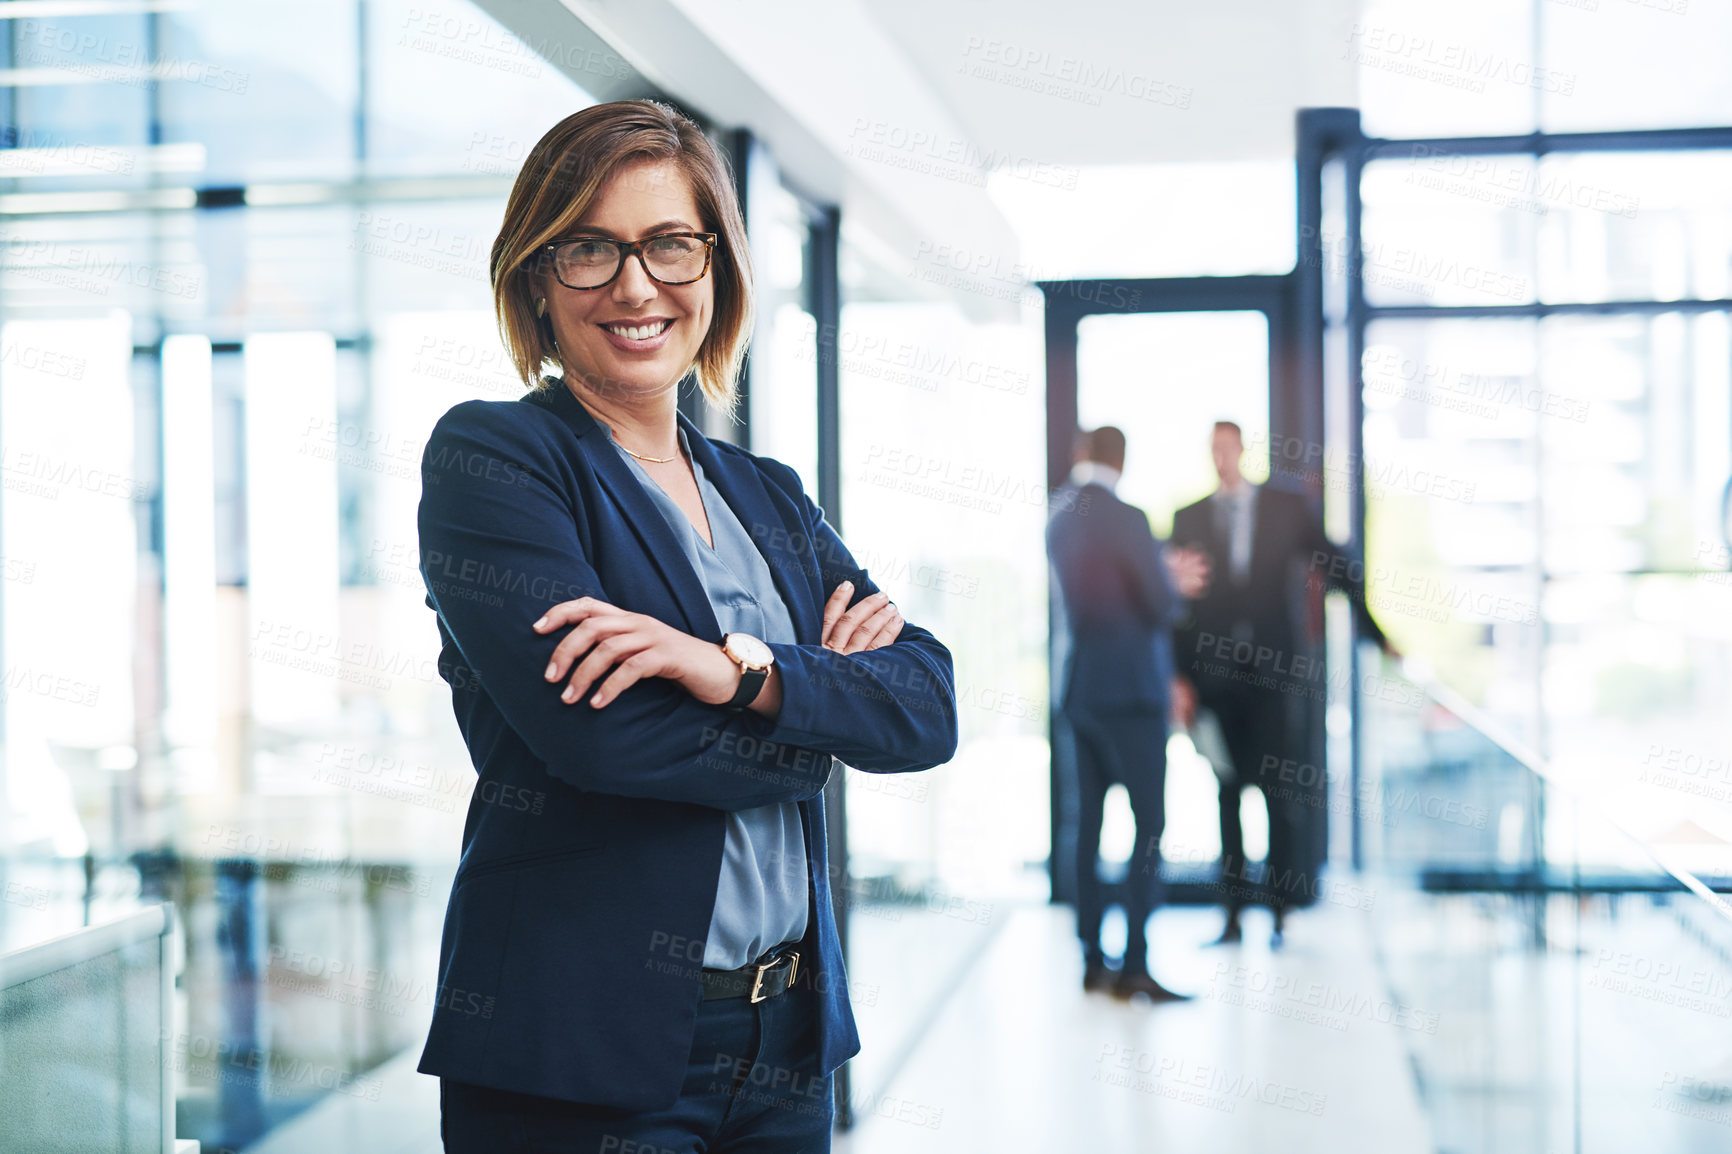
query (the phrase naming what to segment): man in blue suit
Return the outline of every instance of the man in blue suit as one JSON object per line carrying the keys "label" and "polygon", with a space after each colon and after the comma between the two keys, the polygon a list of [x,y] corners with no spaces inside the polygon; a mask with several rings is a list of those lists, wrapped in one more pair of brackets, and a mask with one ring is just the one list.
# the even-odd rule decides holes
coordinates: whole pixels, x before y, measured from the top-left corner
{"label": "man in blue suit", "polygon": [[[1164,554],[1143,512],[1119,499],[1114,492],[1124,464],[1126,441],[1121,430],[1107,425],[1082,435],[1076,468],[1057,496],[1046,542],[1063,604],[1069,650],[1059,672],[1059,703],[1075,741],[1078,815],[1075,843],[1078,929],[1085,955],[1085,990],[1107,989],[1124,998],[1141,992],[1157,1002],[1182,999],[1147,973],[1146,922],[1160,898],[1158,841],[1164,824],[1165,754],[1173,663],[1171,631],[1184,612],[1184,599],[1202,592],[1207,568],[1200,555],[1179,551]],[[1128,930],[1124,959],[1115,980],[1099,942],[1105,894],[1097,869],[1105,795],[1113,783],[1125,787],[1136,820],[1138,847],[1150,847],[1144,862],[1132,861],[1123,887]]]}

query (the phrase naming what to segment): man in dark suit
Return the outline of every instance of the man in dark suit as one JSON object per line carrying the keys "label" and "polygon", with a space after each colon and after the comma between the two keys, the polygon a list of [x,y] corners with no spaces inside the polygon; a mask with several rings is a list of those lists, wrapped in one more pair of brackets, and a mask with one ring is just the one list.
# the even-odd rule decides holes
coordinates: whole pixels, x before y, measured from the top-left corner
{"label": "man in dark suit", "polygon": [[[1250,483],[1242,475],[1243,438],[1238,424],[1222,420],[1214,426],[1211,450],[1220,485],[1213,494],[1176,512],[1172,543],[1200,550],[1210,560],[1212,579],[1176,632],[1178,673],[1176,715],[1189,726],[1198,705],[1216,713],[1234,770],[1220,785],[1221,856],[1227,918],[1220,943],[1240,940],[1239,912],[1253,893],[1266,892],[1275,919],[1275,944],[1280,945],[1287,907],[1307,904],[1313,896],[1323,848],[1321,831],[1325,785],[1316,776],[1281,773],[1282,759],[1304,759],[1305,701],[1321,700],[1328,689],[1320,659],[1314,656],[1300,618],[1306,577],[1348,593],[1359,633],[1392,653],[1386,638],[1366,608],[1360,567],[1349,564],[1300,495]],[[1242,788],[1259,784],[1269,811],[1269,842],[1263,890],[1250,887],[1239,814]]]}
{"label": "man in dark suit", "polygon": [[1164,555],[1145,514],[1113,493],[1126,456],[1124,433],[1110,425],[1083,435],[1070,481],[1059,490],[1047,532],[1048,548],[1063,603],[1068,652],[1059,672],[1060,705],[1075,740],[1078,814],[1075,843],[1078,929],[1085,953],[1085,990],[1111,989],[1122,998],[1143,992],[1156,1002],[1181,999],[1147,973],[1146,923],[1159,898],[1158,852],[1151,852],[1149,864],[1127,870],[1124,902],[1128,924],[1127,945],[1116,981],[1099,944],[1105,894],[1097,870],[1105,794],[1113,783],[1124,785],[1136,820],[1138,846],[1157,847],[1164,822],[1165,753],[1172,673],[1171,627],[1183,611],[1183,597],[1200,593],[1207,574],[1198,554]]}

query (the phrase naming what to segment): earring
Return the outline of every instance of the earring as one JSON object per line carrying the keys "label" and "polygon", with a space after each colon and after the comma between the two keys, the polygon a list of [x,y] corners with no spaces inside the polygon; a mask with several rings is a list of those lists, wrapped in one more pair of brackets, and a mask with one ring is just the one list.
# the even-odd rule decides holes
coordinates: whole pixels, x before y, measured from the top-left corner
{"label": "earring", "polygon": [[536,299],[535,311],[538,318],[545,317],[546,313],[547,304],[545,296]]}

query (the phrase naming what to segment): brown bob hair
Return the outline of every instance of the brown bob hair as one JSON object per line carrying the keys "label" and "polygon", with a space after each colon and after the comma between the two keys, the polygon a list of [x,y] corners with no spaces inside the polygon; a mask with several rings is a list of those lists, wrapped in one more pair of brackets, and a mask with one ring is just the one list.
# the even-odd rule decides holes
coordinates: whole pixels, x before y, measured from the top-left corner
{"label": "brown bob hair", "polygon": [[750,337],[753,314],[753,281],[743,217],[728,166],[699,127],[673,107],[646,99],[597,104],[570,115],[550,129],[530,151],[511,190],[500,232],[491,249],[490,278],[501,335],[512,362],[522,380],[533,389],[545,387],[547,367],[567,371],[555,346],[551,321],[537,316],[534,302],[540,291],[533,263],[544,245],[568,234],[592,204],[604,184],[626,164],[640,160],[673,160],[686,173],[705,228],[718,235],[709,275],[715,278],[713,319],[693,365],[703,393],[711,404],[730,412],[736,399],[735,385]]}

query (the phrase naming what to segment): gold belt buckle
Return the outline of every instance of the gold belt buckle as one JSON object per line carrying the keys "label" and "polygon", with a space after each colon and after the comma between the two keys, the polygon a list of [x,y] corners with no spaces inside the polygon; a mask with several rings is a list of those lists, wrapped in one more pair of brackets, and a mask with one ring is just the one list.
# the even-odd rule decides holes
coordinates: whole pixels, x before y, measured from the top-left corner
{"label": "gold belt buckle", "polygon": [[767,999],[769,995],[761,993],[765,973],[780,964],[784,960],[790,960],[788,984],[791,988],[798,971],[799,955],[794,950],[789,953],[766,961],[758,965],[749,999],[749,1004],[756,1004]]}

